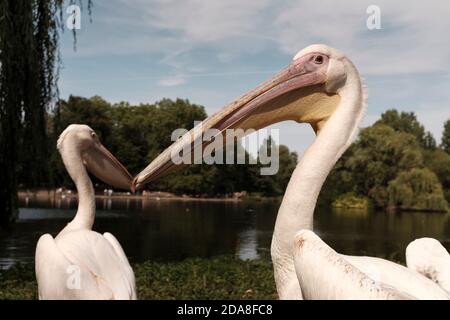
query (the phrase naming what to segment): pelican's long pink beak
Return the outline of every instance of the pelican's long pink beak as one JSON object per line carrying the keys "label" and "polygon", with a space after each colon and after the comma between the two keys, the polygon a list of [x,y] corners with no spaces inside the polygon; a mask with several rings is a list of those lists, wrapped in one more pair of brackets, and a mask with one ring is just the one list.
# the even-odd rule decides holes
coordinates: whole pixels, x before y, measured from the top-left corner
{"label": "pelican's long pink beak", "polygon": [[[325,60],[321,65],[317,66],[311,63],[311,59],[315,57],[313,52],[293,61],[292,63],[273,77],[226,106],[218,112],[205,120],[182,137],[165,150],[155,159],[141,172],[135,177],[132,183],[132,189],[139,189],[145,184],[165,175],[181,165],[175,164],[172,160],[172,155],[190,146],[191,151],[198,147],[205,147],[205,142],[197,143],[202,140],[202,136],[205,131],[209,129],[217,129],[222,133],[227,129],[236,129],[238,128],[246,130],[249,124],[248,120],[252,115],[256,116],[266,106],[278,98],[293,91],[312,86],[325,83],[328,64],[328,60]],[[279,120],[266,119],[258,124],[253,129],[257,130]],[[251,124],[255,125],[255,121]]]}

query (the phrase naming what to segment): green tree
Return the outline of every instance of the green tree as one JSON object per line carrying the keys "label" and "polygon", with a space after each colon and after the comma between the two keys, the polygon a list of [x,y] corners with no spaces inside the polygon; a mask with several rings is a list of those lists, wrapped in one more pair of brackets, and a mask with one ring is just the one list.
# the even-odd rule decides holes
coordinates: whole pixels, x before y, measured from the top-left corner
{"label": "green tree", "polygon": [[420,145],[425,148],[435,148],[436,142],[430,132],[426,132],[423,125],[418,121],[416,115],[412,112],[399,112],[394,109],[390,109],[385,112],[381,115],[381,119],[376,122],[376,124],[382,124],[387,125],[397,131],[402,132],[409,133],[415,136]]}
{"label": "green tree", "polygon": [[357,194],[369,196],[377,207],[385,207],[388,203],[388,195],[387,188],[390,181],[396,178],[400,171],[407,171],[423,165],[423,158],[421,149],[414,135],[408,133],[396,131],[387,125],[377,124],[362,131],[358,141],[352,148],[352,153],[346,161],[345,166],[352,174],[351,180],[354,186],[354,190]]}
{"label": "green tree", "polygon": [[141,170],[160,153],[173,142],[171,138],[173,131],[180,128],[188,130],[193,128],[195,121],[200,121],[206,119],[206,113],[203,106],[192,104],[187,100],[178,99],[174,101],[169,99],[164,99],[154,104],[142,104],[138,106],[131,106],[125,103],[118,104],[113,106],[110,111],[112,121],[113,135],[114,141],[112,142],[111,149],[118,157],[122,161],[126,164],[131,172],[137,173]]}
{"label": "green tree", "polygon": [[424,162],[427,167],[434,172],[440,181],[442,185],[447,202],[450,202],[450,155],[444,151],[440,149],[436,149],[429,152],[425,153]]}
{"label": "green tree", "polygon": [[[389,205],[396,205],[406,208],[410,205],[416,208],[440,210],[446,206],[445,199],[449,200],[450,174],[450,155],[437,147],[430,133],[426,132],[413,113],[399,112],[395,110],[389,110],[372,126],[362,130],[356,143],[352,145],[337,163],[328,177],[323,189],[319,200],[323,203],[332,203],[335,199],[348,200],[349,194],[358,197],[368,197],[376,207],[385,207]],[[423,203],[421,204],[411,202],[409,196]],[[409,186],[400,184],[406,181],[412,184]],[[423,178],[423,187],[418,183]],[[442,202],[442,193],[446,197]]]}
{"label": "green tree", "polygon": [[297,165],[298,161],[298,156],[296,152],[291,152],[288,147],[284,145],[280,145],[278,149],[279,155],[279,170],[275,177],[276,177],[276,181],[281,191],[279,195],[284,194],[288,184],[293,172]]}
{"label": "green tree", "polygon": [[449,154],[450,154],[450,119],[444,123],[444,128],[441,145],[444,150]]}
{"label": "green tree", "polygon": [[409,171],[404,171],[399,174],[397,178],[391,181],[388,188],[389,198],[389,205],[405,209],[422,210],[447,211],[448,207],[448,204],[444,196],[441,184],[435,174],[430,170],[426,168],[421,169],[415,168]]}

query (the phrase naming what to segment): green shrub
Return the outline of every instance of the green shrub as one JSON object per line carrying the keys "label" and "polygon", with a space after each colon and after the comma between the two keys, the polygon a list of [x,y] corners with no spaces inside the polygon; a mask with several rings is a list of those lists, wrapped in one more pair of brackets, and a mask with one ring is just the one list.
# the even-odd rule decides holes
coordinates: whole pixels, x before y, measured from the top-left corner
{"label": "green shrub", "polygon": [[405,171],[400,173],[397,178],[390,182],[388,187],[389,199],[389,205],[401,209],[414,210],[447,211],[448,205],[443,192],[441,184],[435,174],[430,170],[426,168],[422,169],[415,168],[409,171]]}
{"label": "green shrub", "polygon": [[345,194],[340,196],[333,202],[332,206],[335,208],[361,209],[363,209],[367,210],[369,207],[369,201],[367,197],[359,196],[358,196],[353,193],[347,193]]}

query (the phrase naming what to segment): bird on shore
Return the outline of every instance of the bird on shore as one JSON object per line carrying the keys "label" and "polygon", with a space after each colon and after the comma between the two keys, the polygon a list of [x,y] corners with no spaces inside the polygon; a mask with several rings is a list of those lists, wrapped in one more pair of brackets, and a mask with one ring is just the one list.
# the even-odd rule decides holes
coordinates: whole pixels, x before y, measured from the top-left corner
{"label": "bird on shore", "polygon": [[42,235],[37,244],[35,258],[35,268],[39,295],[39,299],[93,299],[97,300],[110,299],[136,299],[135,277],[127,258],[120,244],[112,234],[108,233],[100,234],[92,230],[95,217],[95,197],[93,185],[88,175],[88,171],[104,182],[112,186],[123,189],[130,189],[131,175],[121,164],[101,143],[95,132],[89,126],[72,124],[63,131],[58,140],[57,146],[65,166],[76,187],[78,195],[78,208],[74,219],[54,238],[49,234]]}
{"label": "bird on shore", "polygon": [[338,254],[318,237],[313,231],[314,211],[319,193],[326,178],[337,161],[354,140],[357,135],[367,104],[366,90],[356,68],[348,58],[337,50],[324,45],[311,45],[296,54],[291,64],[270,79],[226,106],[203,122],[165,150],[134,178],[132,188],[140,188],[145,184],[169,173],[179,166],[172,161],[172,155],[188,149],[195,155],[195,148],[204,147],[207,143],[197,143],[202,135],[211,128],[223,134],[227,129],[257,130],[278,122],[289,120],[310,124],[316,134],[316,139],[308,149],[292,174],[277,216],[272,242],[271,252],[277,291],[281,299],[449,299],[449,294],[434,282],[416,271],[386,260],[374,257],[361,257]]}

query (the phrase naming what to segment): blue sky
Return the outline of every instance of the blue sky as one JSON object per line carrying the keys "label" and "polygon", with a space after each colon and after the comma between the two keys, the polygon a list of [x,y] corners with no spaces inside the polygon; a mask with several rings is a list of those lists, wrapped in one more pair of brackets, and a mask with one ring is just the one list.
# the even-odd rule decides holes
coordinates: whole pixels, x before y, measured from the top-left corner
{"label": "blue sky", "polygon": [[[415,112],[422,123],[440,141],[444,121],[450,117],[450,42],[448,34],[450,27],[450,2],[434,0],[405,2],[401,1],[358,0],[352,1],[298,1],[192,0],[177,1],[167,0],[95,0],[91,24],[87,12],[83,11],[81,27],[77,36],[77,51],[73,50],[72,34],[66,30],[62,37],[61,51],[63,62],[59,84],[61,97],[66,98],[71,94],[89,97],[97,94],[112,102],[151,103],[165,97],[174,98],[187,98],[192,102],[204,105],[209,115],[237,97],[265,80],[289,63],[297,51],[313,43],[326,43],[346,53],[358,67],[369,88],[369,106],[364,125],[372,124],[383,111],[389,108]],[[273,126],[280,129],[280,141],[301,154],[315,137],[309,127],[295,123],[285,123]],[[381,11],[381,30],[368,30],[366,23],[368,16],[366,10],[369,5],[378,5]]]}

